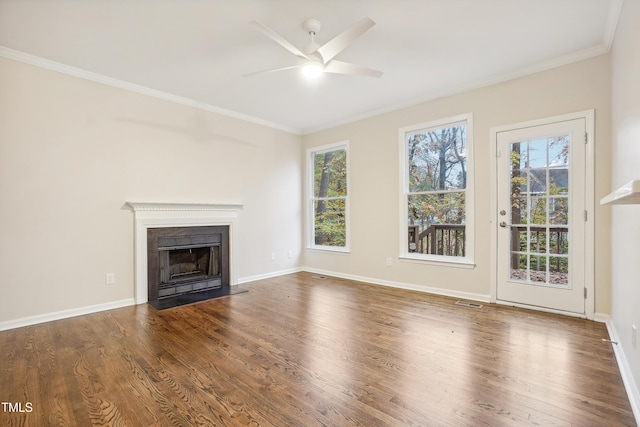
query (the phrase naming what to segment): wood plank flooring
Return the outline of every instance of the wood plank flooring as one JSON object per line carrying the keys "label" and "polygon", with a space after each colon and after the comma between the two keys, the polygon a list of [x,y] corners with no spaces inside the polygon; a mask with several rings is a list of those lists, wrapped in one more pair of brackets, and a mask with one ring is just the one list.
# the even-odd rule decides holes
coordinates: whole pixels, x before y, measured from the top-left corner
{"label": "wood plank flooring", "polygon": [[0,426],[34,426],[466,426],[636,426],[614,356],[604,324],[508,307],[485,305],[480,309],[457,306],[454,299],[333,278],[319,279],[308,273],[298,273],[249,284],[249,292],[163,311],[144,305],[124,308],[0,332],[0,402],[31,403],[32,412],[10,412],[0,405]]}

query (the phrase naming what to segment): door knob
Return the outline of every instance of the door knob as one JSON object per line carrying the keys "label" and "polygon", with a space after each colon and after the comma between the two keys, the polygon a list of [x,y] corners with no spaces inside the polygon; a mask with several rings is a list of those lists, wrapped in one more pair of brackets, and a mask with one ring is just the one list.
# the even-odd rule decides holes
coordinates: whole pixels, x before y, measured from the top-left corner
{"label": "door knob", "polygon": [[499,225],[504,228],[508,227],[508,225],[505,221],[501,221]]}

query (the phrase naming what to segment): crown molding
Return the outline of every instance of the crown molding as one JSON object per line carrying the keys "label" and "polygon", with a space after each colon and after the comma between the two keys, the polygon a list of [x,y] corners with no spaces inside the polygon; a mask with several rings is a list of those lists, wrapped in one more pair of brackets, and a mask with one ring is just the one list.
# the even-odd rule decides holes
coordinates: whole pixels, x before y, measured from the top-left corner
{"label": "crown molding", "polygon": [[463,85],[455,85],[439,92],[432,92],[424,96],[420,97],[404,102],[394,104],[384,108],[370,111],[357,116],[353,116],[337,122],[333,122],[319,127],[302,129],[302,135],[307,135],[366,119],[412,107],[437,100],[442,98],[456,95],[513,80],[585,60],[609,53],[609,49],[604,43],[596,46],[521,68],[518,70],[506,73],[498,74]]}
{"label": "crown molding", "polygon": [[315,127],[300,129],[269,121],[209,104],[116,79],[56,62],[15,50],[0,46],[0,57],[6,58],[95,82],[106,85],[214,113],[297,135],[306,135],[377,116],[435,100],[440,98],[454,95],[515,79],[539,72],[552,69],[597,56],[609,53],[613,43],[617,26],[623,6],[625,0],[611,0],[606,24],[603,32],[601,44],[596,46],[529,66],[513,72],[499,74],[464,85],[453,86],[439,92],[433,92],[414,99],[373,110]]}
{"label": "crown molding", "polygon": [[465,85],[454,86],[437,93],[430,93],[425,96],[401,103],[396,104],[380,109],[373,110],[335,122],[330,123],[317,127],[302,129],[301,134],[306,135],[374,117],[436,100],[437,99],[462,93],[534,74],[609,53],[612,47],[624,2],[624,0],[611,0],[611,4],[601,44],[526,67],[514,72],[499,74]]}
{"label": "crown molding", "polygon": [[297,135],[301,134],[300,130],[287,126],[209,104],[139,85],[106,76],[46,59],[2,46],[0,46],[0,57],[24,63],[108,86],[144,95],[182,105],[259,125]]}
{"label": "crown molding", "polygon": [[603,38],[603,43],[606,47],[608,53],[611,50],[615,36],[623,5],[624,5],[624,0],[611,0],[611,4]]}

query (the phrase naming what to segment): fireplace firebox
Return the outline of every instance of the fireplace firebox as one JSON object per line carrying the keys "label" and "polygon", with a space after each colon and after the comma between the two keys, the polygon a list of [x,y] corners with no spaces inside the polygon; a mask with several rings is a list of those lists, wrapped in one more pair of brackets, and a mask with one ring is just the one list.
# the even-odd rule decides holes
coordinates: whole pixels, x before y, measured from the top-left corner
{"label": "fireplace firebox", "polygon": [[196,226],[189,227],[149,228],[147,232],[148,276],[148,303],[159,309],[163,309],[217,297],[229,294],[229,226]]}

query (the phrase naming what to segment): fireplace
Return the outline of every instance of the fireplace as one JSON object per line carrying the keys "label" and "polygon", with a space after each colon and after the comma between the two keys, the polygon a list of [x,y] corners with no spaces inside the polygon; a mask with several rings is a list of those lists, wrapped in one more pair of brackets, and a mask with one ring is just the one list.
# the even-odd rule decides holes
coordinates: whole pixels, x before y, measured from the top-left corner
{"label": "fireplace", "polygon": [[[129,201],[124,205],[134,213],[134,231],[135,279],[134,294],[136,304],[150,303],[158,308],[168,308],[170,304],[179,305],[199,300],[243,291],[237,285],[237,271],[238,249],[237,234],[239,215],[243,209],[243,205],[235,204],[184,203],[165,203],[133,202]],[[191,263],[192,269],[187,268],[177,273],[193,273],[172,277],[176,281],[175,294],[169,295],[171,283],[164,288],[163,294],[159,299],[158,292],[160,281],[160,258],[171,252],[170,248],[175,248],[178,257],[190,252],[196,252],[195,260],[189,259],[181,264]],[[153,248],[148,243],[149,230],[158,230],[158,237],[177,237],[181,239],[172,243],[165,240]],[[219,227],[223,230],[218,240],[202,240],[202,236],[210,233],[200,233],[199,228]],[[198,262],[198,253],[203,251],[202,247],[209,247],[209,257],[214,260],[211,271],[204,269],[202,260]],[[148,269],[152,252],[156,254],[155,262],[159,268]],[[166,272],[169,276],[176,273],[169,268]],[[159,230],[177,230],[166,234]],[[186,243],[185,236],[190,236],[191,241]],[[188,232],[176,231],[180,229],[189,229]],[[216,267],[215,260],[220,261]]]}
{"label": "fireplace", "polygon": [[213,298],[229,294],[229,226],[194,226],[192,227],[147,228],[148,286],[148,302],[158,309],[162,309]]}

